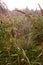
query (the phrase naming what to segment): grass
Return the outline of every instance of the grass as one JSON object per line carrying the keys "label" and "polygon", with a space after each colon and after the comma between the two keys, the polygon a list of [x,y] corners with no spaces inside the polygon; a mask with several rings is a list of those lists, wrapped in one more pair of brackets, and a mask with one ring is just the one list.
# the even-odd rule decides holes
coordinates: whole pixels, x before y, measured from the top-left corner
{"label": "grass", "polygon": [[29,19],[28,17],[22,16],[18,16],[9,18],[9,20],[8,20],[5,18],[0,17],[0,65],[43,65],[43,16],[39,15],[41,16],[35,16]]}

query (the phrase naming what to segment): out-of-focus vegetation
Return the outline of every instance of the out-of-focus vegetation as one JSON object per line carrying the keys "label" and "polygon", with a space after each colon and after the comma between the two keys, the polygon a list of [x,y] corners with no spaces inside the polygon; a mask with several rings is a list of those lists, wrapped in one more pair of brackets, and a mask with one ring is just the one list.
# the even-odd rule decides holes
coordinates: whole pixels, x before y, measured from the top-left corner
{"label": "out-of-focus vegetation", "polygon": [[35,16],[30,18],[23,16],[10,17],[9,19],[8,19],[4,17],[5,18],[0,17],[0,65],[43,65],[43,16],[39,15],[41,16]]}

